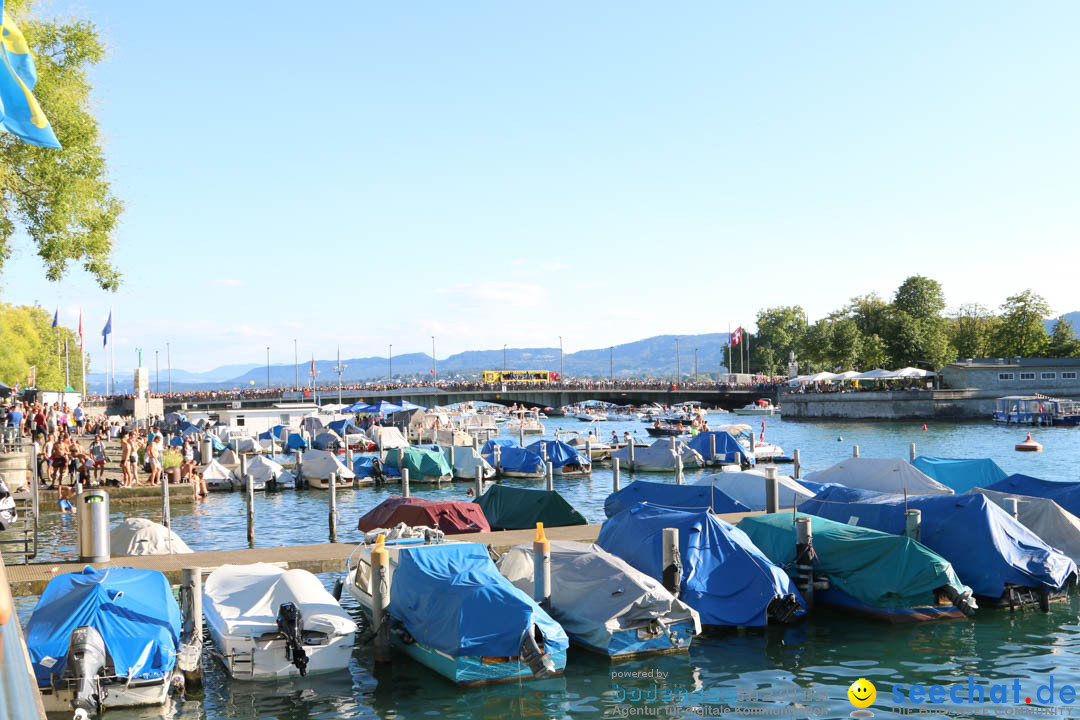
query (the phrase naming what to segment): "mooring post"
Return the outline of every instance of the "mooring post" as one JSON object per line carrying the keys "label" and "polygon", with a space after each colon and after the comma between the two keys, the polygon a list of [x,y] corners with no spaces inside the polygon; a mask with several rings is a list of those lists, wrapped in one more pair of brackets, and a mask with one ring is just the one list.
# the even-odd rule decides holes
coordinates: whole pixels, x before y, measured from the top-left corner
{"label": "mooring post", "polygon": [[909,461],[912,462],[916,459],[917,455],[916,454],[916,443],[912,442],[909,446]]}
{"label": "mooring post", "polygon": [[617,458],[613,458],[613,463],[612,482],[613,492],[618,492],[620,489],[620,460]]}
{"label": "mooring post", "polygon": [[533,545],[534,565],[534,601],[550,612],[551,588],[551,568],[550,543],[546,537],[542,522],[537,522],[536,527],[536,538]]}
{"label": "mooring post", "polygon": [[548,454],[547,443],[541,440],[540,445],[540,453],[543,461],[546,462],[548,461]]}
{"label": "mooring post", "polygon": [[494,466],[497,474],[501,474],[501,447],[496,444],[493,448],[493,454]]}
{"label": "mooring post", "polygon": [[243,487],[248,483],[247,472],[247,457],[238,453],[239,471],[239,477]]}
{"label": "mooring post", "polygon": [[860,450],[858,445],[854,445],[853,448],[853,458],[859,458],[860,456]]}
{"label": "mooring post", "polygon": [[384,536],[380,534],[370,555],[372,572],[371,581],[372,609],[372,623],[375,634],[375,647],[374,658],[377,663],[388,663],[391,659],[389,628],[387,610],[390,600],[390,594],[389,559]]}
{"label": "mooring post", "polygon": [[182,646],[177,662],[186,682],[194,686],[201,685],[202,679],[202,649],[203,627],[202,598],[202,567],[183,568],[181,572],[181,593],[183,624]]}
{"label": "mooring post", "polygon": [[801,477],[801,454],[800,449],[796,448],[793,453],[793,478],[797,480]]}
{"label": "mooring post", "polygon": [[475,495],[478,499],[483,493],[483,487],[484,483],[483,478],[483,464],[477,464],[475,470]]}
{"label": "mooring post", "polygon": [[346,462],[346,466],[350,469],[352,469],[353,463],[353,453],[352,449],[347,440],[343,440],[346,446],[345,452]]}
{"label": "mooring post", "polygon": [[716,435],[710,431],[709,436],[710,444],[710,448],[709,459],[710,463],[715,462],[716,450]]}
{"label": "mooring post", "polygon": [[303,473],[303,449],[297,449],[295,463],[295,486],[298,490],[302,485]]}
{"label": "mooring post", "polygon": [[905,514],[905,535],[913,540],[920,541],[921,537],[921,510],[917,509],[908,509]]}
{"label": "mooring post", "polygon": [[664,528],[663,532],[662,551],[662,584],[670,592],[677,597],[680,593],[681,583],[681,559],[679,549],[679,532],[677,528]]}
{"label": "mooring post", "polygon": [[553,463],[547,460],[546,465],[546,481],[547,491],[554,491],[553,476]]}
{"label": "mooring post", "polygon": [[254,492],[253,483],[249,477],[248,479],[244,480],[245,484],[244,488],[246,504],[246,514],[247,540],[250,548],[255,548],[254,507]]}
{"label": "mooring post", "polygon": [[1004,508],[1014,519],[1018,519],[1018,499],[1015,497],[1008,497],[1004,499]]}
{"label": "mooring post", "polygon": [[401,480],[402,496],[407,498],[410,497],[410,485],[409,468],[401,468]]}
{"label": "mooring post", "polygon": [[[455,461],[455,447],[452,443],[449,447],[449,463],[451,470],[451,476],[454,477]],[[453,431],[450,432],[453,434]]]}
{"label": "mooring post", "polygon": [[519,445],[523,448],[525,447],[524,440],[524,435],[523,418],[519,427]]}
{"label": "mooring post", "polygon": [[336,496],[337,478],[337,473],[329,473],[329,484],[329,540],[332,544],[337,542],[337,500]]}
{"label": "mooring post", "polygon": [[170,497],[169,482],[167,473],[163,473],[161,477],[162,507],[162,524],[167,528],[171,528],[171,518]]}
{"label": "mooring post", "polygon": [[802,516],[795,519],[796,548],[796,574],[798,579],[802,581],[799,588],[802,593],[808,609],[813,606],[814,598],[814,570],[812,560],[813,556],[812,549],[812,527],[811,518],[807,516]]}
{"label": "mooring post", "polygon": [[635,447],[632,435],[628,442],[628,448],[629,452],[628,455],[630,464],[629,469],[630,472],[634,472],[635,468]]}
{"label": "mooring post", "polygon": [[765,468],[766,480],[766,513],[779,513],[779,483],[777,473],[777,468],[774,466],[769,466]]}
{"label": "mooring post", "polygon": [[676,454],[675,459],[675,481],[676,485],[683,485],[683,462],[681,454]]}

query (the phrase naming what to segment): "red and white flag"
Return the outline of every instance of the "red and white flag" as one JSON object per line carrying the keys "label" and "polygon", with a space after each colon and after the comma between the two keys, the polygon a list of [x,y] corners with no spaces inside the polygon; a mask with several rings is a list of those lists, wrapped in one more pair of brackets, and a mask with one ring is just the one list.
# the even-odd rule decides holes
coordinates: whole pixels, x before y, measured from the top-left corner
{"label": "red and white flag", "polygon": [[738,327],[731,335],[731,345],[738,345],[742,339],[742,335],[743,331],[741,327]]}

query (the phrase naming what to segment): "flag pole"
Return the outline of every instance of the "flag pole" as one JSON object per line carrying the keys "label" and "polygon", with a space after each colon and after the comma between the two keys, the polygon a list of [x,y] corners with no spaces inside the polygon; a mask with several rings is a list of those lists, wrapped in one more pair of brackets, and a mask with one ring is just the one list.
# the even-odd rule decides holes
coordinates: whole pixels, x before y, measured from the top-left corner
{"label": "flag pole", "polygon": [[730,322],[728,327],[727,342],[727,353],[725,357],[725,364],[728,370],[728,379],[730,382],[730,377],[732,373],[732,366],[730,352],[731,354],[731,349]]}
{"label": "flag pole", "polygon": [[115,383],[115,332],[111,327],[111,316],[114,309],[110,308],[110,333],[111,365],[111,389],[113,394],[116,394]]}
{"label": "flag pole", "polygon": [[66,393],[68,388],[70,387],[69,376],[69,365],[68,342],[66,338],[64,341],[64,371],[65,381],[64,392]]}

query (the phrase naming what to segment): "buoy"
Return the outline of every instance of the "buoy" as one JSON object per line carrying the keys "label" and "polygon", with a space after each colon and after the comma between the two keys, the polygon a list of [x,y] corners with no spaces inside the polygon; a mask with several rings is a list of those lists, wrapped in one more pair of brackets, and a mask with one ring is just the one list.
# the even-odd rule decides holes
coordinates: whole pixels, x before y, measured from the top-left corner
{"label": "buoy", "polygon": [[1041,452],[1043,448],[1041,444],[1033,440],[1029,431],[1025,441],[1014,446],[1016,451],[1035,452]]}
{"label": "buoy", "polygon": [[927,425],[924,423],[922,426],[922,431],[925,432],[927,431]]}
{"label": "buoy", "polygon": [[838,435],[837,442],[841,442],[843,441],[843,437]]}

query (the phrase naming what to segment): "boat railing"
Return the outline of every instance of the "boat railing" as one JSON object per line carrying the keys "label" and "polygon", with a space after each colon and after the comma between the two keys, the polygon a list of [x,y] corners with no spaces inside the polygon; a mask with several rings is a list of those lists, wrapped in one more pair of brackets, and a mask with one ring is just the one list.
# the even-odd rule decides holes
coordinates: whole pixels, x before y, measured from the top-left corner
{"label": "boat railing", "polygon": [[37,686],[19,619],[15,612],[3,560],[0,553],[0,720],[26,720],[32,718],[47,719]]}

